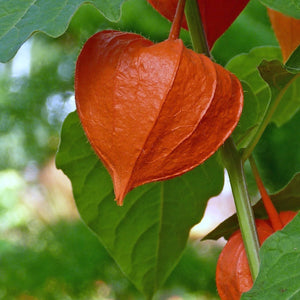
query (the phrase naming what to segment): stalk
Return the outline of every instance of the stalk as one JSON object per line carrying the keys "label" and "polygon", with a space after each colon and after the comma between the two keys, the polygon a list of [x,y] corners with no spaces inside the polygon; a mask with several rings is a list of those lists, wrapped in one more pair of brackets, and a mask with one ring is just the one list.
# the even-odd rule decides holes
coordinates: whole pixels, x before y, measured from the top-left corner
{"label": "stalk", "polygon": [[[256,279],[259,269],[259,242],[257,234],[253,212],[250,202],[244,176],[243,164],[240,155],[235,146],[231,138],[229,138],[224,144],[221,150],[221,152],[224,164],[228,172],[237,212],[241,232],[253,281]],[[209,57],[211,57],[202,23],[198,5],[196,0],[187,0],[185,9],[185,13],[194,49],[196,52],[205,54]]]}
{"label": "stalk", "polygon": [[284,226],[277,211],[272,202],[264,186],[260,176],[254,159],[252,155],[249,158],[250,165],[258,187],[260,193],[262,198],[263,203],[274,231],[281,230]]}
{"label": "stalk", "polygon": [[246,185],[242,161],[240,155],[235,146],[231,138],[229,138],[224,144],[221,150],[222,158],[229,175],[230,181],[235,203],[239,223],[244,245],[248,260],[251,273],[253,280],[257,277],[259,269],[259,242],[256,229],[253,212],[250,202]]}
{"label": "stalk", "polygon": [[206,35],[203,26],[197,0],[187,0],[187,2],[185,6],[185,14],[188,26],[194,51],[198,53],[202,53],[209,57],[211,57],[207,42]]}
{"label": "stalk", "polygon": [[186,0],[179,0],[177,6],[175,14],[170,31],[169,35],[169,39],[174,40],[178,39],[179,37],[182,21],[184,15],[184,11],[185,5]]}

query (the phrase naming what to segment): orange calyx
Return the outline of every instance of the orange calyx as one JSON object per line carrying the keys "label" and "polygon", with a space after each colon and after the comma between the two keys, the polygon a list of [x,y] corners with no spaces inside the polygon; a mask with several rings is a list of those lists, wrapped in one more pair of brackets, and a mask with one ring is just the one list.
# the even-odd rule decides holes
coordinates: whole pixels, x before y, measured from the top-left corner
{"label": "orange calyx", "polygon": [[[216,272],[216,282],[219,295],[222,300],[240,300],[242,293],[246,292],[251,289],[253,283],[242,238],[240,230],[239,230],[232,234],[220,255],[218,260]],[[269,220],[263,220],[257,219],[256,224],[260,245],[271,235],[275,232]],[[294,218],[297,213],[292,211],[279,212],[280,219],[284,226]]]}
{"label": "orange calyx", "polygon": [[285,15],[281,13],[274,10],[268,8],[268,12],[271,23],[276,36],[280,46],[284,62],[286,62],[292,53],[300,44],[300,20]]}
{"label": "orange calyx", "polygon": [[93,148],[108,170],[113,180],[116,200],[120,206],[126,194],[135,187],[150,182],[169,179],[182,174],[196,167],[212,155],[227,139],[237,124],[242,111],[243,93],[239,80],[232,74],[206,57],[186,48],[180,39],[174,40],[169,39],[163,42],[155,44],[136,34],[111,31],[98,32],[86,42],[77,60],[75,75],[75,96],[78,114],[86,134]]}

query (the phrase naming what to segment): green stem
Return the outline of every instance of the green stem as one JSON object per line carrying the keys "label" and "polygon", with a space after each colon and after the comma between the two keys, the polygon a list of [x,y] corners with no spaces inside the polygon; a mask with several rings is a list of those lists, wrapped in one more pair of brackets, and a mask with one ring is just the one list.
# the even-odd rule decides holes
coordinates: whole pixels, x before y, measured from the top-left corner
{"label": "green stem", "polygon": [[190,34],[192,42],[193,48],[197,53],[203,53],[209,57],[210,57],[210,52],[208,46],[206,37],[201,18],[197,0],[188,0],[186,1],[185,10],[185,14]]}
{"label": "green stem", "polygon": [[[242,160],[231,138],[228,138],[221,150],[223,161],[229,175],[232,190],[236,207],[240,228],[252,276],[253,280],[255,280],[258,274],[259,268],[259,243],[255,225],[255,221],[246,186]],[[196,0],[187,0],[185,9],[185,13],[194,49],[197,53],[204,53],[210,57],[210,54],[201,19],[197,2]]]}
{"label": "green stem", "polygon": [[237,150],[231,138],[229,138],[224,144],[221,150],[223,161],[228,173],[234,198],[238,218],[241,232],[247,256],[253,280],[257,277],[259,269],[259,243],[257,235],[253,212],[250,202],[245,181],[243,166],[240,155]]}
{"label": "green stem", "polygon": [[300,75],[296,75],[298,76],[293,77],[293,79],[288,82],[280,92],[276,98],[272,101],[271,102],[267,112],[256,133],[254,137],[250,143],[247,147],[243,152],[242,155],[242,159],[244,163],[249,157],[253,151],[271,120],[283,96],[292,83],[297,79]]}

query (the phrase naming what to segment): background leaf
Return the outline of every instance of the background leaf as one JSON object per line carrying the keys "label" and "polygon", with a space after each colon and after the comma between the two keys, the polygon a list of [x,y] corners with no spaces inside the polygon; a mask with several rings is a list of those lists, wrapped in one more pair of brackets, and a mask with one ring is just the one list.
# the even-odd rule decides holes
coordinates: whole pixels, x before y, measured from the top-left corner
{"label": "background leaf", "polygon": [[[296,211],[300,210],[300,173],[297,173],[288,185],[283,189],[279,192],[270,196],[274,205],[278,211],[287,211],[289,210]],[[238,215],[234,214],[219,225],[202,239],[212,239],[216,240],[224,236],[227,240],[233,232],[239,228],[237,216]],[[256,219],[257,218],[263,219],[268,217],[263,204],[261,199],[253,208]]]}
{"label": "background leaf", "polygon": [[291,55],[288,60],[285,64],[286,69],[290,72],[296,72],[296,73],[300,72],[300,46],[298,46],[294,52]]}
{"label": "background leaf", "polygon": [[[257,68],[257,66],[261,63],[263,59],[280,59],[281,57],[280,49],[276,47],[259,47],[253,49],[247,54],[242,54],[237,56],[230,60],[226,66],[227,69],[236,75],[241,80],[246,82],[248,86],[246,89],[245,102],[244,104],[247,111],[247,114],[256,115],[256,118],[253,117],[246,122],[239,123],[237,133],[234,135],[238,148],[245,148],[256,134],[259,124],[261,123],[269,105],[271,97],[271,92],[269,86],[262,78]],[[251,131],[248,130],[250,127]]]}
{"label": "background leaf", "polygon": [[125,198],[124,206],[118,207],[113,200],[113,189],[110,177],[89,145],[82,129],[76,111],[67,117],[62,130],[61,143],[56,160],[57,166],[63,170],[72,181],[73,191],[77,206],[83,220],[100,238],[103,243],[123,271],[144,294],[150,296],[162,285],[180,257],[186,244],[190,228],[201,220],[208,199],[221,191],[223,184],[223,170],[217,161],[217,156],[213,157],[197,168],[180,177],[167,181],[148,184],[135,189]]}
{"label": "background leaf", "polygon": [[270,110],[274,103],[275,112],[272,117],[272,121],[278,126],[282,126],[286,122],[297,112],[300,107],[300,74],[295,74],[288,72],[280,62],[276,60],[270,61],[269,62],[264,60],[259,66],[259,71],[263,79],[268,83],[272,93]]}
{"label": "background leaf", "polygon": [[292,178],[296,173],[300,172],[300,151],[299,153],[300,145],[300,111],[298,111],[296,115],[289,121],[279,128],[274,125],[276,124],[270,124],[265,131],[260,141],[257,145],[254,151],[254,156],[258,166],[261,177],[266,187],[270,193],[275,193],[283,188]]}
{"label": "background leaf", "polygon": [[285,299],[299,299],[300,295],[299,285],[300,279],[300,262],[299,258],[300,254],[300,238],[299,234],[300,226],[300,215],[298,214],[284,229],[273,234],[263,244],[260,251],[261,264],[259,273],[252,289],[248,292],[242,295],[241,300],[252,299],[256,299],[267,300],[272,299],[276,300]]}
{"label": "background leaf", "polygon": [[120,9],[121,5],[124,0],[88,0],[70,0],[66,1],[54,0],[12,0],[8,1],[2,0],[0,3],[0,62],[6,62],[11,59],[20,47],[29,37],[33,33],[37,31],[41,31],[52,37],[57,37],[63,34],[66,30],[72,16],[81,5],[85,3],[91,3],[108,19],[112,21],[118,21],[120,17]]}
{"label": "background leaf", "polygon": [[263,4],[286,15],[293,17],[297,19],[300,19],[300,0],[287,1],[285,0],[260,0]]}

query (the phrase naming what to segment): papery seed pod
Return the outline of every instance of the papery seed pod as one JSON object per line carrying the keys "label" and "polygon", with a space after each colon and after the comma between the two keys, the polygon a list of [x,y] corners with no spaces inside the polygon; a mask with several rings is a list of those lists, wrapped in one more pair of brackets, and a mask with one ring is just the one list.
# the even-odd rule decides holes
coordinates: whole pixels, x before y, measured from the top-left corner
{"label": "papery seed pod", "polygon": [[268,12],[272,26],[280,46],[284,62],[286,62],[292,53],[300,44],[300,20],[292,17],[287,16],[281,13],[274,10],[268,8]]}
{"label": "papery seed pod", "polygon": [[[239,230],[232,234],[220,255],[218,260],[216,272],[216,282],[219,295],[222,300],[240,300],[242,293],[246,292],[251,289],[253,283],[242,238],[240,230]],[[260,244],[262,244],[268,237],[274,233],[274,231],[269,220],[261,220],[259,219],[255,221]],[[279,215],[282,223],[285,225],[291,221],[295,216],[297,212],[289,211],[284,212],[280,212]]]}
{"label": "papery seed pod", "polygon": [[[209,47],[212,48],[214,43],[228,28],[238,16],[245,7],[250,0],[198,0],[198,4]],[[169,20],[172,21],[174,17],[178,0],[147,0],[157,11]],[[184,18],[182,25],[183,28],[188,29],[187,24]]]}
{"label": "papery seed pod", "polygon": [[240,117],[243,101],[243,94],[240,82],[235,76],[203,55],[185,48],[181,40],[169,40],[156,44],[136,34],[113,31],[104,31],[96,34],[87,41],[78,58],[75,75],[75,96],[78,113],[85,132],[93,148],[108,170],[112,178],[117,202],[121,205],[126,194],[135,187],[149,182],[168,179],[182,174],[199,165],[216,151],[233,131]]}

